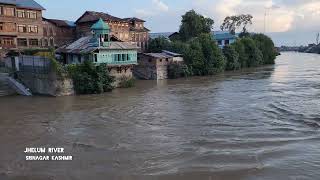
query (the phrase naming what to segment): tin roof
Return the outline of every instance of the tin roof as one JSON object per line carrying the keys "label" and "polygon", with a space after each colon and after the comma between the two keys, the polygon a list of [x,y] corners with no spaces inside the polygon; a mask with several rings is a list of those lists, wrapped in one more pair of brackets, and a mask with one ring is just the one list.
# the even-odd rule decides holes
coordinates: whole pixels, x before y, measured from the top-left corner
{"label": "tin roof", "polygon": [[155,58],[171,58],[174,57],[165,53],[143,53],[144,55],[149,56]]}
{"label": "tin roof", "polygon": [[216,31],[212,33],[213,36],[215,40],[225,40],[236,39],[237,37],[237,36],[230,33],[231,32],[223,31]]}
{"label": "tin roof", "polygon": [[94,40],[92,36],[87,36],[81,38],[69,45],[61,47],[62,48],[57,49],[57,52],[64,53],[78,54],[85,53],[90,53],[96,50],[126,50],[139,49],[139,47],[135,44],[137,43],[125,42],[110,42],[110,46],[106,47],[98,47],[97,41]]}
{"label": "tin roof", "polygon": [[170,51],[164,50],[162,50],[162,53],[164,53],[174,57],[181,57],[184,55],[176,53]]}
{"label": "tin roof", "polygon": [[21,8],[35,9],[38,10],[45,10],[45,8],[43,7],[35,1],[33,0],[0,0],[0,4],[7,4],[14,5]]}

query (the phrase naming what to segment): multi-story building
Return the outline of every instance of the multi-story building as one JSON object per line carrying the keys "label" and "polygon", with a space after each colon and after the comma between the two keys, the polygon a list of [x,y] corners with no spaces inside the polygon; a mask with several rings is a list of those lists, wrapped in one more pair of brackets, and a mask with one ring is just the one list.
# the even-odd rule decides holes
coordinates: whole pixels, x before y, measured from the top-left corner
{"label": "multi-story building", "polygon": [[41,39],[43,35],[42,29],[42,11],[45,10],[43,7],[33,0],[0,0],[0,45],[2,49],[13,49],[34,48],[39,47]]}
{"label": "multi-story building", "polygon": [[41,46],[44,47],[52,47],[50,48],[60,47],[67,44],[72,43],[75,39],[75,26],[74,22],[64,20],[52,19],[43,18],[43,37],[41,40]]}
{"label": "multi-story building", "polygon": [[116,77],[117,83],[123,76],[131,78],[132,76],[133,66],[137,64],[137,51],[139,48],[136,43],[130,42],[126,42],[112,41],[112,30],[101,18],[90,27],[91,34],[80,38],[76,41],[69,45],[60,48],[55,52],[60,53],[64,63],[69,64],[76,64],[81,63],[87,60],[97,64],[106,64],[112,76]]}
{"label": "multi-story building", "polygon": [[112,16],[108,14],[101,12],[86,11],[76,22],[76,28],[77,38],[83,37],[91,34],[91,30],[90,28],[95,22],[101,18],[104,22],[108,24],[111,29],[112,35],[125,42],[136,42],[143,52],[146,48],[148,43],[149,37],[149,30],[143,26],[145,21],[137,18],[124,18],[124,19]]}

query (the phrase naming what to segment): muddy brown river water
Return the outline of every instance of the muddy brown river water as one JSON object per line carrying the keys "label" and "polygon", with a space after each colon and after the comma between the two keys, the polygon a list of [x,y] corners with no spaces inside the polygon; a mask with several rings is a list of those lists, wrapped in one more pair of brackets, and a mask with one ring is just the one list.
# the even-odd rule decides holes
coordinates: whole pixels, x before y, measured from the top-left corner
{"label": "muddy brown river water", "polygon": [[[284,53],[276,59],[276,65],[232,73],[227,73],[212,77],[201,77],[164,81],[138,81],[135,88],[127,89],[118,89],[109,94],[52,98],[50,97],[0,97],[0,180],[107,180],[111,179],[130,180],[152,179],[187,180],[320,180],[320,55],[292,53]],[[65,155],[73,155],[73,161],[25,161],[25,147],[65,147]]]}

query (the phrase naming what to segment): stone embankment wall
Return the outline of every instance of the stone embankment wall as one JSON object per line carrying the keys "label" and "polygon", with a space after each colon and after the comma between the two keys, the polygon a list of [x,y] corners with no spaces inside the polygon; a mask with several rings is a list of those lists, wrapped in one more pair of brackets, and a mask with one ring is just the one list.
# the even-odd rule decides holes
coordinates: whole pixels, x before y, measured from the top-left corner
{"label": "stone embankment wall", "polygon": [[50,72],[52,73],[44,74],[40,74],[25,72],[19,72],[18,74],[18,78],[24,85],[30,89],[33,94],[47,95],[52,96],[63,96],[74,95],[73,83],[71,79],[67,78],[63,78],[57,77],[56,73]]}

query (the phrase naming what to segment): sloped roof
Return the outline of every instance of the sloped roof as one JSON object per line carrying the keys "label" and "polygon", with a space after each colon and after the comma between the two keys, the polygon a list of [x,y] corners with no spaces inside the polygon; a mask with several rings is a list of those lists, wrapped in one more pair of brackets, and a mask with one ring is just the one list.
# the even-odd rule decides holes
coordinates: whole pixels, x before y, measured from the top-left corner
{"label": "sloped roof", "polygon": [[123,19],[113,16],[110,15],[106,13],[101,12],[87,11],[76,21],[76,25],[78,23],[82,23],[89,22],[98,21],[100,18],[105,21],[124,21]]}
{"label": "sloped roof", "polygon": [[143,53],[144,55],[149,56],[155,58],[171,58],[174,57],[165,53]]}
{"label": "sloped roof", "polygon": [[109,50],[124,50],[139,49],[139,47],[135,44],[137,43],[125,42],[110,42],[110,46],[108,47],[98,47],[98,46],[97,42],[92,39],[94,37],[90,36],[86,36],[81,38],[69,45],[61,47],[62,48],[57,49],[57,52],[64,53],[78,54],[85,53],[89,53],[99,49],[102,50],[104,49]]}
{"label": "sloped roof", "polygon": [[65,20],[51,19],[43,18],[43,20],[48,21],[56,25],[56,26],[63,27],[75,27],[75,26],[74,22]]}
{"label": "sloped roof", "polygon": [[135,17],[131,17],[129,18],[124,18],[123,20],[130,22],[131,21],[144,22],[146,21],[143,20]]}
{"label": "sloped roof", "polygon": [[45,8],[43,7],[35,1],[33,0],[0,0],[0,4],[7,4],[14,5],[21,8],[25,8],[39,10],[45,10]]}
{"label": "sloped roof", "polygon": [[184,55],[176,53],[170,51],[164,50],[162,50],[162,53],[164,53],[174,57],[180,57]]}

